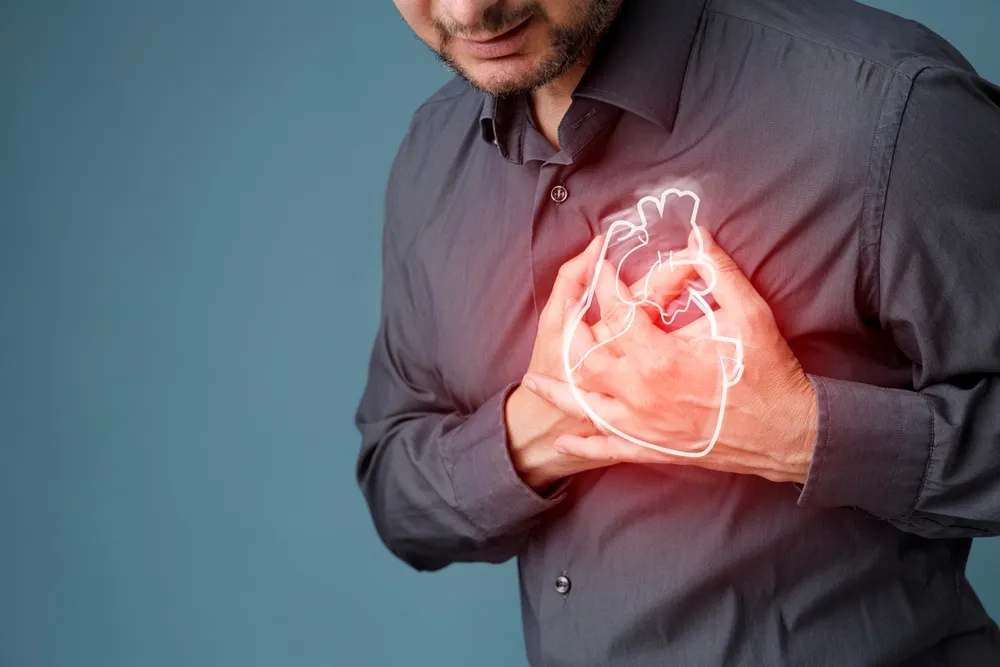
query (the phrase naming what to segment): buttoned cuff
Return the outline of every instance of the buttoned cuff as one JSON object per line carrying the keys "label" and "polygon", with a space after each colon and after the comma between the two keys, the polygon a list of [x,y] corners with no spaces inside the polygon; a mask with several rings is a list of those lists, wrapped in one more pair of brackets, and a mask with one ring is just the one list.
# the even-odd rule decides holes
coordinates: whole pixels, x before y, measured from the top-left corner
{"label": "buttoned cuff", "polygon": [[517,527],[542,512],[560,503],[566,496],[567,483],[560,483],[545,497],[538,494],[519,477],[511,461],[504,409],[507,397],[520,383],[513,383],[490,399],[471,415],[463,426],[463,441],[469,445],[453,453],[451,471],[458,505],[469,520],[487,535],[502,534]]}
{"label": "buttoned cuff", "polygon": [[818,434],[812,461],[798,500],[799,506],[856,507],[882,519],[889,519],[911,511],[921,490],[933,440],[933,416],[927,401],[917,392],[879,387],[865,384],[807,375],[815,389],[818,406]]}

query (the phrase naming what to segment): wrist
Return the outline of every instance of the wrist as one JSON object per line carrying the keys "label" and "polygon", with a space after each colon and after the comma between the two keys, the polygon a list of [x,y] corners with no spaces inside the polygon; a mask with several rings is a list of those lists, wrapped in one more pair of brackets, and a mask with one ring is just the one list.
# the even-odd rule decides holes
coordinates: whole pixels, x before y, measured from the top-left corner
{"label": "wrist", "polygon": [[791,475],[797,483],[804,484],[813,455],[818,434],[818,407],[816,393],[811,381],[806,378],[801,390],[796,392],[794,409],[789,413],[795,416],[787,421],[791,427],[786,435],[789,446]]}
{"label": "wrist", "polygon": [[565,457],[554,450],[553,443],[558,435],[569,431],[564,423],[570,419],[563,413],[522,386],[518,386],[508,397],[504,407],[504,414],[507,430],[507,441],[511,461],[515,470],[524,483],[537,492],[542,492],[570,473],[560,462]]}

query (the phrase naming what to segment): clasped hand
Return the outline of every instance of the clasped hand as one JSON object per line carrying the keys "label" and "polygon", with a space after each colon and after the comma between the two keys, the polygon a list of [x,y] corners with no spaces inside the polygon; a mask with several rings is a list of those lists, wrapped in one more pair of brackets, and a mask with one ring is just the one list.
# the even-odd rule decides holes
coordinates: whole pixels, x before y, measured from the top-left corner
{"label": "clasped hand", "polygon": [[[698,254],[696,232],[691,232],[688,248],[672,255],[675,263],[685,268],[652,272],[648,281],[628,287],[619,283],[615,268],[604,259],[595,292],[602,319],[592,326],[582,321],[572,329],[566,326],[590,285],[604,240],[598,236],[583,253],[562,266],[542,315],[532,359],[521,386],[563,414],[574,426],[550,439],[536,438],[532,448],[515,449],[514,463],[536,488],[574,472],[624,462],[690,465],[726,472],[757,475],[776,482],[805,482],[816,436],[817,409],[814,388],[776,325],[771,309],[732,260],[701,227],[702,248]],[[729,388],[721,428],[707,455],[672,456],[621,437],[607,428],[595,426],[577,399],[560,362],[562,342],[568,344],[571,358],[584,360],[573,369],[571,378],[589,407],[617,430],[644,442],[693,454],[703,450],[713,435],[713,415],[719,414],[719,341],[710,335],[710,322],[706,315],[669,333],[656,325],[660,307],[685,290],[696,276],[714,285],[712,293],[720,308],[714,312],[716,330],[742,341],[742,377]],[[643,306],[631,305],[618,297],[622,294],[636,295],[641,288]],[[684,263],[697,254],[701,262]]]}

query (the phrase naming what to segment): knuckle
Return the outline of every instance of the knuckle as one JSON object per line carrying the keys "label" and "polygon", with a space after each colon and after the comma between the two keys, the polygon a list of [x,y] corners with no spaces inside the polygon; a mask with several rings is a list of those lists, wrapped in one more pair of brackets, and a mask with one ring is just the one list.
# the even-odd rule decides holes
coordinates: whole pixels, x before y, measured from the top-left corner
{"label": "knuckle", "polygon": [[772,315],[768,306],[763,303],[753,303],[747,305],[744,310],[744,316],[746,320],[754,329],[758,329],[768,326],[772,320]]}
{"label": "knuckle", "polygon": [[599,364],[597,358],[598,353],[594,352],[587,355],[583,360],[579,367],[579,373],[582,378],[591,377],[599,373]]}
{"label": "knuckle", "polygon": [[554,324],[554,306],[551,298],[543,307],[539,315],[539,321],[542,326],[548,328]]}
{"label": "knuckle", "polygon": [[635,373],[642,385],[647,385],[660,374],[660,369],[655,367],[655,362],[645,359],[644,359],[642,363],[634,365]]}
{"label": "knuckle", "polygon": [[557,272],[557,280],[567,281],[576,279],[576,265],[574,261],[570,260],[560,266]]}
{"label": "knuckle", "polygon": [[581,378],[585,380],[591,380],[603,376],[607,369],[607,364],[606,351],[602,350],[596,350],[587,355],[579,369]]}
{"label": "knuckle", "polygon": [[650,392],[641,392],[632,397],[633,404],[638,412],[642,414],[650,414],[657,415],[666,414],[669,407],[654,394]]}
{"label": "knuckle", "polygon": [[561,304],[556,300],[550,298],[539,314],[539,326],[540,330],[545,330],[547,334],[561,333],[564,325],[567,321],[566,311],[570,308],[565,304]]}
{"label": "knuckle", "polygon": [[741,272],[738,266],[730,257],[716,257],[713,263],[718,272],[726,274]]}
{"label": "knuckle", "polygon": [[651,375],[659,375],[673,368],[677,362],[678,356],[682,354],[688,354],[687,347],[684,343],[688,343],[688,341],[682,341],[681,344],[671,339],[669,347],[661,347],[649,349],[644,356],[644,364],[647,373]]}
{"label": "knuckle", "polygon": [[628,308],[620,301],[616,301],[612,303],[605,309],[606,313],[603,319],[605,319],[616,324],[624,321],[628,313]]}

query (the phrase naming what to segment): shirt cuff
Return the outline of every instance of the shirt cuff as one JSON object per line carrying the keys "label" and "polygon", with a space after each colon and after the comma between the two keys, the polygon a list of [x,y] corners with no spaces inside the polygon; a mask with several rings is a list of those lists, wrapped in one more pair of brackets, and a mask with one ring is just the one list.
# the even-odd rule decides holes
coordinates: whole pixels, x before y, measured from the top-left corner
{"label": "shirt cuff", "polygon": [[559,504],[567,495],[567,484],[559,483],[544,497],[538,494],[519,477],[510,458],[504,408],[508,395],[519,385],[516,381],[491,398],[470,416],[463,426],[463,441],[469,445],[453,454],[451,470],[457,503],[468,519],[487,535],[500,534],[516,528],[536,515]]}
{"label": "shirt cuff", "polygon": [[889,519],[912,511],[921,490],[933,442],[933,415],[925,398],[917,392],[876,386],[816,376],[807,374],[815,389],[818,406],[818,429],[817,440],[805,483],[798,498],[798,505],[828,507],[850,506],[863,510],[879,518]]}

